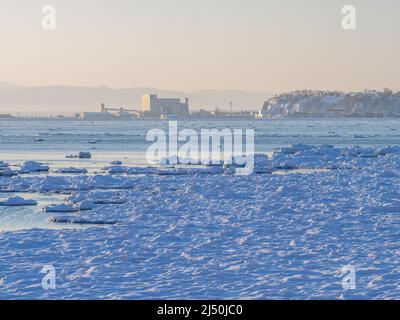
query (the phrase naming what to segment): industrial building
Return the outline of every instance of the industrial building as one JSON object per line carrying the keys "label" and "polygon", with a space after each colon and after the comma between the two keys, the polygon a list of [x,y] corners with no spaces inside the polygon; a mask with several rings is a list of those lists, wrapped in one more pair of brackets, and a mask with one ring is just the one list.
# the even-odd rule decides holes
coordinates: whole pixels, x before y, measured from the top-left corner
{"label": "industrial building", "polygon": [[122,108],[106,108],[104,102],[101,106],[101,112],[85,112],[76,116],[80,119],[90,121],[98,121],[119,120],[132,120],[139,117],[139,111]]}
{"label": "industrial building", "polygon": [[158,117],[158,118],[167,116],[182,116],[189,115],[189,100],[190,99],[186,98],[183,104],[180,99],[176,98],[160,98],[156,95],[151,94],[149,95],[142,95],[142,114],[145,116]]}
{"label": "industrial building", "polygon": [[176,117],[189,115],[189,100],[187,97],[184,102],[177,98],[158,98],[157,95],[142,95],[142,110],[140,111],[118,107],[106,107],[104,103],[101,106],[100,112],[85,112],[75,115],[76,119],[89,121],[130,120],[141,118],[146,118],[146,117],[163,119],[176,116]]}

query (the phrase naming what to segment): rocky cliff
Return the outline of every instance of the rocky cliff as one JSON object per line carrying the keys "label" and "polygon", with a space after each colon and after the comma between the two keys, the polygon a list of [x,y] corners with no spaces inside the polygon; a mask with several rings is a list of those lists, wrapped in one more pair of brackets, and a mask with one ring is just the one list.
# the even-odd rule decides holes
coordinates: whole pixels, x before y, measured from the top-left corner
{"label": "rocky cliff", "polygon": [[297,91],[278,95],[268,100],[264,104],[262,113],[264,118],[308,117],[400,117],[400,92],[394,94],[389,88],[381,92],[377,91],[368,91],[362,92],[346,93],[335,91]]}

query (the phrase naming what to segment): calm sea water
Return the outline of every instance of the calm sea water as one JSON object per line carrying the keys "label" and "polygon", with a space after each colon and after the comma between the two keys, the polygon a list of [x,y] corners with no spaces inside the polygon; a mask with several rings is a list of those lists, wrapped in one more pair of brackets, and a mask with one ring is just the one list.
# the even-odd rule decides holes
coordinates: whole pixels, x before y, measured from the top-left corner
{"label": "calm sea water", "polygon": [[[151,142],[146,142],[146,135],[149,130],[157,128],[168,131],[168,121],[97,122],[71,121],[0,121],[0,160],[6,161],[17,168],[19,164],[27,160],[43,161],[50,165],[52,170],[63,167],[85,167],[91,172],[110,164],[112,160],[120,160],[129,165],[146,165],[145,153]],[[200,129],[255,129],[255,152],[266,153],[276,148],[296,143],[315,144],[330,144],[338,146],[358,145],[365,146],[400,145],[400,120],[390,119],[360,119],[318,120],[307,120],[242,121],[178,121],[178,130],[187,129],[194,129],[200,134]],[[34,228],[60,228],[49,221],[49,215],[42,213],[40,206],[25,208],[2,208],[0,215],[0,231],[10,231]],[[59,196],[53,195],[34,195],[35,199],[43,206],[49,203],[60,202]],[[89,160],[67,159],[65,155],[76,154],[80,151],[90,151],[94,157]],[[7,198],[9,194],[0,194],[0,198]],[[26,198],[30,195],[20,194]]]}
{"label": "calm sea water", "polygon": [[[38,206],[12,207],[0,207],[0,232],[5,231],[14,231],[37,228],[44,229],[83,229],[89,227],[88,225],[70,224],[60,224],[49,221],[54,214],[43,212],[42,207],[56,203],[61,203],[65,197],[64,195],[50,194],[37,194],[19,193],[17,194],[12,194],[12,196],[17,195],[26,199],[33,199],[38,201]],[[7,193],[0,193],[0,198],[7,198],[11,196],[11,194]]]}
{"label": "calm sea water", "polygon": [[[65,160],[66,155],[85,150],[92,152],[98,161],[107,161],[121,158],[143,160],[145,152],[150,143],[146,141],[146,135],[149,130],[156,128],[168,130],[168,121],[97,122],[71,121],[0,121],[0,160],[23,161],[29,159],[56,161]],[[256,134],[255,141],[255,148],[257,152],[267,152],[275,148],[295,143],[316,144],[330,144],[338,146],[356,145],[367,146],[375,146],[400,144],[400,120],[394,119],[361,119],[313,120],[283,120],[261,121],[178,121],[178,130],[185,129],[195,129],[198,133],[202,129],[207,128],[254,129]]]}

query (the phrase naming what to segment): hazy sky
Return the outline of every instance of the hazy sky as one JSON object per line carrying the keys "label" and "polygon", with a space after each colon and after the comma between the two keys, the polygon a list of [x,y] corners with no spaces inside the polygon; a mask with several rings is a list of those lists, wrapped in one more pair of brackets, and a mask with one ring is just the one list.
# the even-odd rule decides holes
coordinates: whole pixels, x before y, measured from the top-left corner
{"label": "hazy sky", "polygon": [[[206,89],[240,89],[257,92],[276,92],[302,88],[325,89],[360,90],[365,88],[378,89],[389,87],[400,91],[400,0],[328,0],[68,0],[0,0],[0,80],[26,85],[38,85],[61,84],[91,86],[104,85],[116,87],[147,86],[188,91]],[[57,10],[57,31],[44,31],[41,27],[41,7],[47,4],[53,4]],[[346,31],[341,28],[342,5],[351,4],[357,8],[357,31]]]}

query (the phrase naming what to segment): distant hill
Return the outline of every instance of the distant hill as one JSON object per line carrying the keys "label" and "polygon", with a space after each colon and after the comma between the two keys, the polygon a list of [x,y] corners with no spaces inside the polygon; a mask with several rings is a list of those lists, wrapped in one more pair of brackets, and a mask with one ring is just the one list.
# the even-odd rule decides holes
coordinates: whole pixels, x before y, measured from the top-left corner
{"label": "distant hill", "polygon": [[0,81],[0,90],[12,90],[20,88],[19,86],[6,82]]}
{"label": "distant hill", "polygon": [[316,117],[320,118],[329,117],[400,117],[400,92],[394,94],[390,89],[386,89],[382,92],[376,91],[352,92],[347,93],[334,91],[297,91],[278,95],[266,101],[264,104],[262,113],[264,118],[293,118]]}
{"label": "distant hill", "polygon": [[217,107],[222,110],[229,110],[229,102],[232,101],[234,111],[239,111],[243,109],[253,110],[257,110],[261,109],[263,102],[273,95],[269,93],[251,93],[237,90],[227,91],[203,91],[189,92],[162,90],[154,88],[137,87],[133,88],[123,88],[117,89],[103,86],[99,87],[52,86],[32,87],[27,87],[19,86],[4,82],[0,82],[0,112],[65,112],[98,111],[102,102],[108,106],[123,107],[139,109],[141,104],[141,96],[148,93],[157,94],[161,97],[178,97],[182,99],[186,97],[190,98],[191,110],[197,110],[202,109],[212,110]]}

